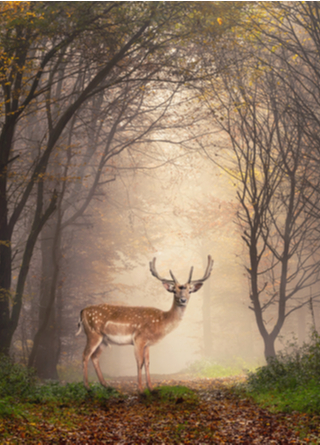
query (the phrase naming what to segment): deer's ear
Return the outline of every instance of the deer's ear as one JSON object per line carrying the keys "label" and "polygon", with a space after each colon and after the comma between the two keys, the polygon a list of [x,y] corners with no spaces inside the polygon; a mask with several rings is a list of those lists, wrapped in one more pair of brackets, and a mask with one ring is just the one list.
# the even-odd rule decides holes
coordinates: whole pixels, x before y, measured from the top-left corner
{"label": "deer's ear", "polygon": [[169,292],[174,292],[175,290],[175,285],[173,284],[168,283],[164,282],[163,281],[163,285],[165,289]]}
{"label": "deer's ear", "polygon": [[202,286],[204,284],[201,282],[200,282],[190,285],[189,289],[189,293],[193,293],[198,291]]}

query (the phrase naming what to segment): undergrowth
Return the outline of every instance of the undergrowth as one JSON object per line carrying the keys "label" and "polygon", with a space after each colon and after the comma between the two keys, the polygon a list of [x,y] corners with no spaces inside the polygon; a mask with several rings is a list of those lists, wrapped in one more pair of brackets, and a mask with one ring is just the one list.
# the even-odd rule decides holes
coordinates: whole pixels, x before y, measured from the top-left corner
{"label": "undergrowth", "polygon": [[289,412],[293,410],[308,413],[320,413],[320,338],[317,333],[313,333],[308,344],[298,347],[291,348],[291,352],[285,352],[279,353],[276,357],[269,360],[268,364],[249,374],[248,379],[245,385],[245,391],[250,395],[259,403],[275,411],[280,411]]}
{"label": "undergrowth", "polygon": [[249,365],[240,359],[235,359],[232,363],[228,364],[219,364],[214,360],[210,358],[204,358],[189,365],[185,372],[196,376],[202,378],[222,378],[242,375],[247,373],[249,369],[254,369],[258,366]]}
{"label": "undergrowth", "polygon": [[29,404],[46,404],[50,403],[62,406],[68,406],[79,405],[87,401],[103,404],[107,400],[111,398],[118,397],[119,393],[113,388],[105,388],[98,384],[94,384],[90,386],[90,391],[87,391],[82,383],[69,383],[63,386],[58,382],[50,382],[42,384],[37,380],[34,371],[14,362],[9,357],[1,356],[0,359],[0,417],[17,416],[24,416],[24,408]]}
{"label": "undergrowth", "polygon": [[25,397],[33,391],[36,386],[36,377],[34,371],[25,367],[22,365],[13,362],[13,360],[6,356],[0,356],[0,398],[11,396],[13,395],[17,398]]}

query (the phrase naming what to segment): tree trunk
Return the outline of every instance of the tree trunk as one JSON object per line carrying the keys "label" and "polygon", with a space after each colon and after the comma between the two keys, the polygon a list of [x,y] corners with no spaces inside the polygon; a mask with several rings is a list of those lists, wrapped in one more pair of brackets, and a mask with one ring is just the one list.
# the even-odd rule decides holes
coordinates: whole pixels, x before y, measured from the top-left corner
{"label": "tree trunk", "polygon": [[11,289],[12,267],[11,243],[12,231],[9,226],[8,215],[7,190],[7,170],[9,162],[9,155],[14,134],[13,118],[11,116],[2,128],[0,139],[0,353],[8,355],[11,341],[11,328],[10,311]]}
{"label": "tree trunk", "polygon": [[11,341],[11,334],[10,305],[9,305],[11,294],[11,242],[6,235],[6,231],[5,224],[0,224],[0,353],[8,355]]}
{"label": "tree trunk", "polygon": [[307,324],[306,321],[307,309],[305,305],[298,310],[297,309],[297,313],[296,317],[298,326],[297,330],[298,334],[298,341],[299,347],[303,345],[306,339],[306,328]]}
{"label": "tree trunk", "polygon": [[275,339],[273,336],[269,335],[263,337],[264,343],[264,353],[266,361],[268,362],[268,361],[276,356],[275,347],[274,342],[275,344]]}
{"label": "tree trunk", "polygon": [[[51,316],[47,328],[41,336],[37,349],[37,353],[35,357],[34,367],[39,378],[43,379],[58,380],[59,378],[57,370],[57,364],[59,359],[60,353],[60,340],[56,330],[56,326],[54,316]],[[54,309],[52,312],[54,313]]]}
{"label": "tree trunk", "polygon": [[[59,324],[57,317],[55,305],[52,304],[48,320],[42,331],[35,346],[35,354],[33,364],[38,376],[43,379],[49,379],[58,380],[57,368],[60,352],[60,333],[58,328]],[[59,250],[59,245],[55,245],[56,220],[49,224],[45,227],[42,233],[41,245],[42,257],[42,278],[40,292],[40,307],[38,325],[38,332],[44,322],[50,301],[52,289],[56,292],[56,284],[58,280],[58,276],[55,272],[56,265],[55,260],[56,255]]]}
{"label": "tree trunk", "polygon": [[210,281],[207,281],[203,289],[203,304],[202,308],[203,316],[203,325],[204,355],[207,357],[212,357],[213,353],[212,340],[211,317],[211,298]]}

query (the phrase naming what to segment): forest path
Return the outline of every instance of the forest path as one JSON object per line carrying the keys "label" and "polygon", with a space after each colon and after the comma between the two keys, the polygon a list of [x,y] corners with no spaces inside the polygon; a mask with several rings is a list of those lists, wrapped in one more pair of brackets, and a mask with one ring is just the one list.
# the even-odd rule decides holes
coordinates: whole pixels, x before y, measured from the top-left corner
{"label": "forest path", "polygon": [[157,390],[150,396],[141,395],[137,393],[136,379],[121,379],[112,382],[113,386],[122,391],[123,397],[112,399],[101,404],[87,402],[76,407],[65,406],[61,405],[38,410],[38,421],[32,424],[26,419],[20,421],[18,425],[13,422],[10,436],[4,437],[0,443],[35,444],[188,444],[300,444],[320,443],[317,439],[299,438],[299,433],[303,427],[301,421],[304,417],[300,414],[272,414],[256,405],[248,399],[237,396],[230,389],[233,379],[170,379],[166,377],[162,379],[153,378],[154,385],[184,386],[195,391],[196,397],[191,394],[163,398]]}

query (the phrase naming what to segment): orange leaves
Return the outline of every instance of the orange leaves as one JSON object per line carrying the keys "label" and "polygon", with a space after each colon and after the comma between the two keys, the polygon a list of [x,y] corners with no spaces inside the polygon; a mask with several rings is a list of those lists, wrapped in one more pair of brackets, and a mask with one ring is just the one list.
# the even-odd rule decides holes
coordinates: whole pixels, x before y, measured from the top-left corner
{"label": "orange leaves", "polygon": [[182,383],[195,391],[196,395],[194,399],[182,396],[177,398],[162,399],[158,391],[148,396],[139,396],[136,391],[136,384],[122,382],[121,386],[126,390],[125,396],[119,399],[114,399],[96,404],[89,398],[85,404],[54,406],[46,404],[28,405],[28,417],[0,419],[0,432],[6,435],[6,443],[36,444],[43,443],[82,444],[110,444],[114,443],[131,444],[161,444],[253,444],[300,444],[313,442],[307,437],[300,439],[299,432],[304,428],[300,422],[304,422],[306,435],[308,420],[307,416],[299,415],[272,414],[254,404],[250,400],[241,398],[233,394],[224,384],[225,380],[201,379],[187,381],[171,381],[165,382],[175,387]]}

